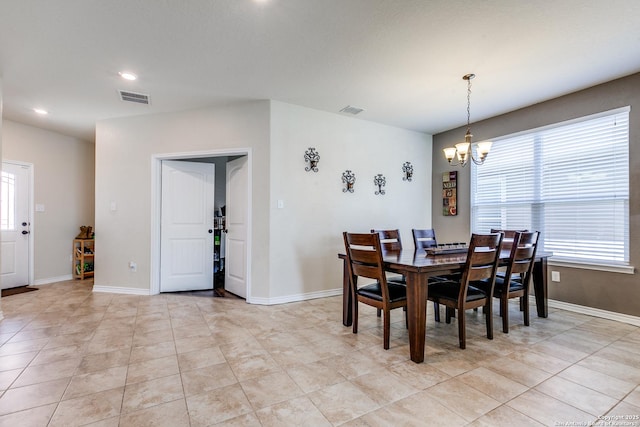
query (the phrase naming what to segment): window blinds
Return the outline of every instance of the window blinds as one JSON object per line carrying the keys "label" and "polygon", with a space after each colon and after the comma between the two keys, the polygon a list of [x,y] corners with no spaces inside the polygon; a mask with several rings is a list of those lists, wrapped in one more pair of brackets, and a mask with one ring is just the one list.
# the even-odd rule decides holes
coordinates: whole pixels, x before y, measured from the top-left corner
{"label": "window blinds", "polygon": [[490,154],[484,165],[471,167],[471,208],[472,230],[477,233],[488,232],[491,228],[537,230],[541,232],[540,250],[553,252],[555,260],[600,264],[629,265],[629,217],[628,213],[629,187],[629,107],[521,133],[494,141]]}

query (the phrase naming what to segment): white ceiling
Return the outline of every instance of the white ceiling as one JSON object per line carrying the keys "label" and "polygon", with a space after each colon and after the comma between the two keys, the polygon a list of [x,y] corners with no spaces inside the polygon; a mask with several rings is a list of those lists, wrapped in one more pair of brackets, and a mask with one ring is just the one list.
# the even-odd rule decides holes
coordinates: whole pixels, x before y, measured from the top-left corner
{"label": "white ceiling", "polygon": [[[336,113],[348,104],[366,109],[357,118],[434,134],[466,123],[466,83],[460,77],[475,72],[471,98],[471,122],[490,117],[640,71],[640,0],[271,0],[19,0],[0,0],[0,62],[5,118],[93,141],[96,120],[188,109],[254,99],[271,99]],[[120,102],[118,89],[150,94],[150,106]],[[120,70],[131,70],[140,76],[136,82],[126,82],[117,75]],[[45,118],[34,115],[34,106],[50,110]]]}

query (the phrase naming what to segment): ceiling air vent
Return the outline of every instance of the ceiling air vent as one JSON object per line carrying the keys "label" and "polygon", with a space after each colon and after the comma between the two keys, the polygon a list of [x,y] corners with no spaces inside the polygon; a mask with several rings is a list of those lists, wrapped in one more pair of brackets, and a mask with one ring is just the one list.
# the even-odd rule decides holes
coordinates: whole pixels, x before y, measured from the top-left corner
{"label": "ceiling air vent", "polygon": [[356,115],[365,110],[361,108],[348,105],[349,106],[347,106],[340,110],[340,112],[349,114]]}
{"label": "ceiling air vent", "polygon": [[132,102],[142,104],[149,105],[150,101],[149,96],[145,94],[137,93],[126,91],[120,90],[119,93],[122,101]]}

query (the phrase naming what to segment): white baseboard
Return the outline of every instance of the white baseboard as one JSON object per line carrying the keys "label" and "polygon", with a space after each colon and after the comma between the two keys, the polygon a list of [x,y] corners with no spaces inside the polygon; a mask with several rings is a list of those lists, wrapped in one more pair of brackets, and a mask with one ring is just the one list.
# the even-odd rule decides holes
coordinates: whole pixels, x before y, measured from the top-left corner
{"label": "white baseboard", "polygon": [[620,313],[608,311],[590,307],[573,304],[561,301],[548,299],[548,307],[556,308],[579,313],[607,319],[629,324],[636,326],[640,326],[640,317],[628,315]]}
{"label": "white baseboard", "polygon": [[342,288],[308,293],[291,295],[273,298],[257,298],[253,297],[247,300],[252,304],[263,305],[275,305],[309,300],[319,298],[342,295],[343,291]]}
{"label": "white baseboard", "polygon": [[43,285],[55,283],[57,282],[68,281],[73,279],[73,277],[71,274],[67,275],[48,278],[35,280],[33,284],[34,286],[38,286]]}
{"label": "white baseboard", "polygon": [[122,287],[100,286],[93,285],[93,292],[113,293],[122,294],[148,296],[150,295],[149,289],[143,289]]}

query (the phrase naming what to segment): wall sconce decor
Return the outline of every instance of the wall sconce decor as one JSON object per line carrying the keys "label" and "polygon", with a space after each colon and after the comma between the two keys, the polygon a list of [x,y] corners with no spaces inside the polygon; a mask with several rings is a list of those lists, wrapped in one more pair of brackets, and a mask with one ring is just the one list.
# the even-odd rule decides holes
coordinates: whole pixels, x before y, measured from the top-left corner
{"label": "wall sconce decor", "polygon": [[404,173],[404,175],[403,180],[411,182],[412,180],[413,171],[413,167],[411,163],[409,162],[405,162],[402,169]]}
{"label": "wall sconce decor", "polygon": [[320,160],[320,156],[318,152],[312,147],[308,147],[310,148],[306,151],[304,156],[305,162],[309,163],[309,166],[305,167],[305,171],[311,171],[318,172],[317,164]]}
{"label": "wall sconce decor", "polygon": [[345,185],[345,189],[344,187],[342,191],[345,192],[353,193],[354,191],[354,184],[356,179],[355,174],[353,174],[351,170],[346,170],[342,175],[342,181]]}
{"label": "wall sconce decor", "polygon": [[378,190],[374,192],[377,195],[384,195],[386,191],[382,188],[386,185],[386,178],[381,174],[377,174],[374,178],[374,183],[378,188]]}

